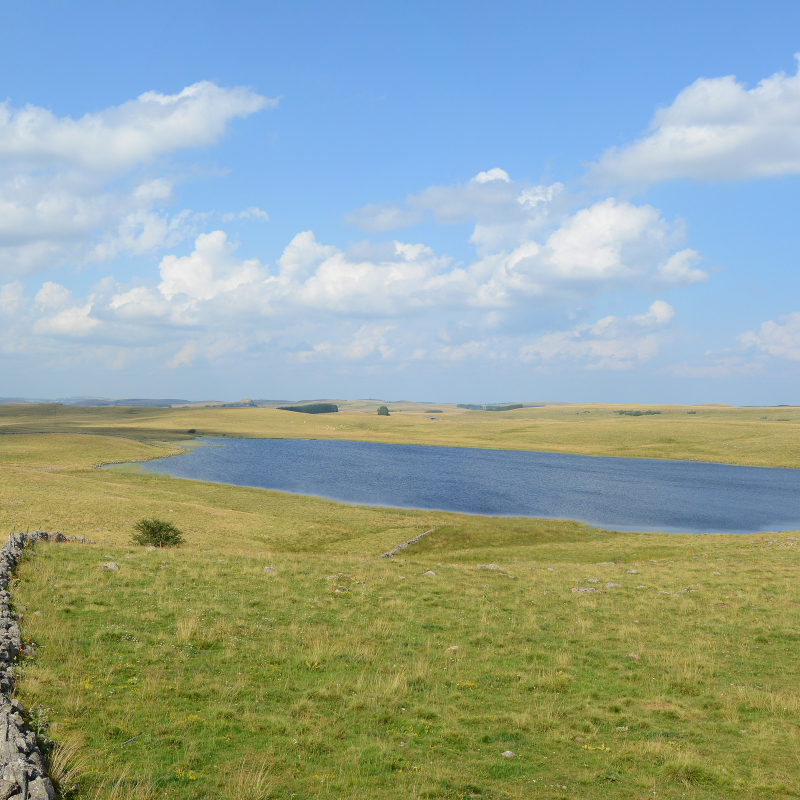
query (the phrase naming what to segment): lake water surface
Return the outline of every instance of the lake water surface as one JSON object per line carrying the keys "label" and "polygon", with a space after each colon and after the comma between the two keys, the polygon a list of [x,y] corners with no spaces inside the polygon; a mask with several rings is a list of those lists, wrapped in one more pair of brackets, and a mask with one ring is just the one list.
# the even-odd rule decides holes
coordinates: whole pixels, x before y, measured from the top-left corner
{"label": "lake water surface", "polygon": [[800,529],[800,470],[745,467],[697,462],[600,457],[536,452],[294,439],[199,440],[186,455],[141,463],[142,470],[185,478],[318,496],[353,504],[450,511],[484,515],[571,519],[606,528],[625,530],[681,532],[756,532]]}

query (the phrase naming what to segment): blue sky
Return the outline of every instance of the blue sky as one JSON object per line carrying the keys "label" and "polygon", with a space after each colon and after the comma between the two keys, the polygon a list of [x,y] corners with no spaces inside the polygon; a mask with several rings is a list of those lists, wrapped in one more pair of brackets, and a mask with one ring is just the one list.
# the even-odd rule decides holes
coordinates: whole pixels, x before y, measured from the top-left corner
{"label": "blue sky", "polygon": [[760,404],[797,403],[800,371],[800,294],[798,284],[800,156],[800,6],[782,1],[757,9],[746,3],[272,3],[3,3],[0,11],[0,396],[52,397],[86,395],[199,399],[357,397],[465,402],[535,400]]}

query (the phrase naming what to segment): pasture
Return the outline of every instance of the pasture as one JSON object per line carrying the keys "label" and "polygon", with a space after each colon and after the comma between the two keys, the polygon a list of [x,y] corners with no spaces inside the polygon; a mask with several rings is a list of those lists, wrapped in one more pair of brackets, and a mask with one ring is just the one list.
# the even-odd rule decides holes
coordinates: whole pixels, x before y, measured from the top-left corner
{"label": "pasture", "polygon": [[[439,420],[407,409],[386,418],[355,411],[320,417],[253,409],[59,409],[58,430],[41,407],[0,407],[0,431],[0,455],[0,524],[46,528],[88,538],[95,544],[39,545],[23,562],[10,591],[36,655],[20,663],[17,693],[25,705],[48,708],[51,735],[74,750],[76,798],[632,798],[790,798],[798,794],[798,670],[794,653],[800,636],[796,533],[714,536],[619,533],[562,521],[495,518],[348,506],[306,497],[122,471],[99,471],[95,465],[181,452],[174,442],[191,427],[206,435],[299,435],[438,443],[632,455],[679,453],[732,463],[795,465],[795,409],[662,409],[662,415],[633,418],[595,407],[551,407],[498,413],[453,411]],[[186,531],[186,545],[154,552],[130,544],[131,525],[144,515],[168,519]],[[434,531],[390,560],[378,555],[430,528]],[[99,569],[108,560],[120,565],[116,573]]]}

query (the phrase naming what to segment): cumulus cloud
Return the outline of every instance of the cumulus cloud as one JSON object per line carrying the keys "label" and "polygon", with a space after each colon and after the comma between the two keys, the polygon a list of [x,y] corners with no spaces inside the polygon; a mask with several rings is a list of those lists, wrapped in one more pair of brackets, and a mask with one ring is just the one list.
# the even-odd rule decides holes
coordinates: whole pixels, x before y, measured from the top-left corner
{"label": "cumulus cloud", "polygon": [[228,242],[225,232],[219,230],[208,234],[202,234],[197,237],[194,251],[188,256],[179,258],[173,255],[164,257],[159,267],[162,280],[157,288],[168,301],[180,293],[193,300],[209,300],[223,293],[231,291],[244,284],[252,284],[264,276],[258,259],[240,260],[233,255],[237,245]]}
{"label": "cumulus cloud", "polygon": [[494,168],[487,171],[483,171],[477,174],[472,180],[478,183],[486,183],[491,181],[500,180],[507,183],[510,182],[510,177],[506,171],[499,168]]}
{"label": "cumulus cloud", "polygon": [[757,333],[751,330],[741,334],[738,338],[743,345],[755,348],[770,355],[794,361],[800,360],[800,312],[794,312],[781,318],[782,323],[771,320],[764,322]]}
{"label": "cumulus cloud", "polygon": [[278,102],[261,96],[246,87],[227,89],[208,81],[200,81],[171,96],[151,91],[118,106],[87,114],[80,118],[58,117],[48,110],[28,104],[22,109],[12,109],[6,102],[0,105],[0,169],[8,171],[10,162],[36,169],[56,167],[106,175],[124,173],[141,163],[150,162],[157,156],[180,149],[211,144],[221,137],[231,119],[246,116]]}
{"label": "cumulus cloud", "polygon": [[532,231],[540,229],[565,210],[568,201],[562,184],[540,185],[512,181],[507,172],[498,167],[478,174],[465,184],[450,186],[431,186],[416,195],[408,195],[402,203],[370,204],[346,214],[343,222],[369,233],[398,229],[418,224],[430,218],[441,224],[452,224],[475,221],[475,228],[471,241],[479,248],[497,249],[522,238]]}
{"label": "cumulus cloud", "polygon": [[800,173],[800,69],[796,74],[788,76],[782,71],[764,79],[750,90],[733,76],[698,80],[681,91],[670,106],[657,110],[645,135],[631,144],[606,150],[597,163],[590,166],[587,177],[593,183],[605,185],[638,185],[683,178],[717,181],[772,177]]}
{"label": "cumulus cloud", "polygon": [[[30,105],[17,109],[0,103],[0,274],[19,275],[69,262],[106,261],[122,253],[137,254],[176,244],[194,231],[195,216],[189,210],[170,215],[162,207],[172,200],[174,181],[167,175],[139,177],[141,168],[181,149],[204,146],[219,141],[233,118],[243,117],[277,103],[244,87],[227,89],[206,81],[194,84],[173,95],[148,92],[131,101],[75,119],[55,116],[50,110]],[[263,217],[264,212],[254,207],[246,211],[252,217]]]}
{"label": "cumulus cloud", "polygon": [[[0,309],[16,309],[3,348],[58,349],[66,340],[91,342],[97,352],[108,353],[109,365],[130,364],[138,351],[169,370],[200,362],[248,358],[266,351],[287,361],[353,363],[364,369],[398,368],[423,361],[449,363],[510,360],[516,363],[580,365],[587,368],[624,369],[652,358],[662,345],[674,313],[670,304],[658,299],[644,313],[576,325],[570,322],[571,311],[590,319],[592,301],[606,294],[654,293],[708,279],[696,252],[684,246],[684,225],[664,219],[656,208],[609,198],[579,208],[561,184],[537,185],[512,180],[505,171],[495,167],[458,186],[432,186],[398,206],[366,207],[375,220],[409,214],[446,223],[474,221],[471,239],[477,253],[470,262],[458,262],[422,243],[402,240],[354,242],[344,248],[320,242],[310,229],[295,235],[272,266],[242,255],[223,229],[196,234],[190,253],[160,257],[157,275],[121,283],[105,277],[83,298],[73,297],[66,287],[48,280],[28,299],[15,282],[0,288]],[[114,246],[134,252],[137,243],[190,235],[191,214],[168,217],[154,209],[130,211],[134,218]],[[142,202],[156,202],[171,191],[168,180],[155,179],[138,184]],[[265,219],[266,213],[254,206],[235,214],[236,219]]]}
{"label": "cumulus cloud", "polygon": [[592,324],[582,324],[567,330],[550,332],[524,345],[520,351],[520,358],[525,362],[560,361],[576,362],[593,369],[630,369],[635,363],[649,360],[657,354],[664,337],[658,331],[668,325],[674,317],[674,309],[667,303],[657,299],[644,314],[626,317],[608,316]]}

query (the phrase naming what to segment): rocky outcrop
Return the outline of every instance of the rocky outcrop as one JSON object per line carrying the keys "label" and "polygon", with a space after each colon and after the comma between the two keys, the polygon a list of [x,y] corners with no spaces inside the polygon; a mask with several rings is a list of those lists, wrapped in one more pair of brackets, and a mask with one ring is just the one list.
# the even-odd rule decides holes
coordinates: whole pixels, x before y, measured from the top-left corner
{"label": "rocky outcrop", "polygon": [[63,534],[49,534],[39,530],[25,533],[12,533],[0,551],[0,800],[53,800],[55,793],[53,786],[46,774],[42,755],[38,747],[35,734],[27,726],[22,716],[23,706],[18,700],[10,698],[13,688],[15,658],[24,650],[16,617],[9,609],[10,596],[7,589],[12,573],[26,544],[49,540],[67,541]]}

